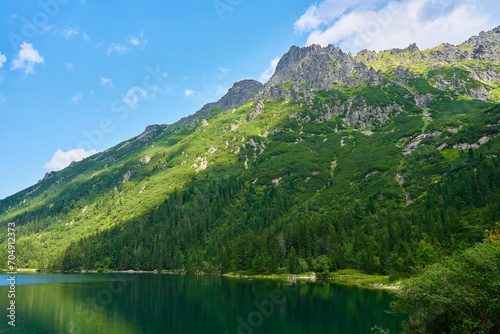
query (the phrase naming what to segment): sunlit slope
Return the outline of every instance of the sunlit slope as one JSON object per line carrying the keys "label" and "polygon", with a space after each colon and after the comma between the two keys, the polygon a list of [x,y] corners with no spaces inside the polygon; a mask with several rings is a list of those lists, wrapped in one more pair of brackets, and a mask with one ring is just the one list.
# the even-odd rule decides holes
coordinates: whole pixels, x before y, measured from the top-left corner
{"label": "sunlit slope", "polygon": [[[248,269],[272,252],[274,242],[285,244],[283,256],[274,259],[276,268],[285,266],[291,247],[314,269],[314,261],[323,254],[332,258],[341,254],[346,266],[362,267],[361,250],[381,268],[383,252],[403,259],[396,271],[407,268],[406,256],[418,247],[419,241],[435,242],[436,251],[452,252],[460,241],[465,247],[475,241],[495,220],[496,180],[490,180],[498,168],[500,113],[495,95],[499,85],[494,31],[482,39],[494,43],[482,50],[472,38],[468,46],[446,47],[423,51],[412,48],[375,53],[364,51],[354,57],[334,47],[292,48],[281,60],[273,77],[265,86],[249,81],[234,86],[221,100],[174,124],[150,126],[140,135],[48,176],[39,183],[0,202],[0,223],[17,222],[17,256],[21,267],[60,268],[65,258],[64,269],[89,268],[129,269],[182,268],[188,264],[213,270]],[[424,207],[448,206],[447,197],[435,189],[450,182],[454,175],[480,180],[488,195],[466,210],[463,204],[453,202],[453,217],[442,217],[443,222],[420,226]],[[146,263],[120,259],[145,248],[156,259]],[[248,260],[230,264],[217,257],[222,249],[234,257],[242,256]],[[461,227],[441,229],[446,219],[458,219]],[[408,219],[408,228],[391,226],[398,219]],[[487,178],[474,174],[477,170],[489,173]],[[268,246],[261,249],[260,242],[251,240],[267,240]],[[243,256],[236,251],[246,247],[249,253]],[[102,241],[104,237],[116,240],[113,245]],[[4,230],[0,247],[6,247]],[[92,248],[91,243],[104,245],[98,249]],[[268,258],[261,269],[271,266]]]}

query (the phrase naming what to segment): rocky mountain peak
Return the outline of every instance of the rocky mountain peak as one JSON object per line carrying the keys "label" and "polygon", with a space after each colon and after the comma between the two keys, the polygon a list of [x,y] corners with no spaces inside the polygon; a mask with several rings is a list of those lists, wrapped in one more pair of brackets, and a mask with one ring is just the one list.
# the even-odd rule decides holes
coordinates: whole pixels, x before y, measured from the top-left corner
{"label": "rocky mountain peak", "polygon": [[223,110],[228,110],[232,108],[238,107],[254,99],[262,92],[264,85],[256,80],[246,79],[234,83],[233,85],[223,97],[216,102],[205,104],[199,111],[192,115],[187,117],[182,120],[182,126],[185,126],[191,123],[198,117],[206,118],[210,117],[213,108],[217,108]]}
{"label": "rocky mountain peak", "polygon": [[143,133],[152,133],[161,125],[153,124],[152,125],[148,125]]}
{"label": "rocky mountain peak", "polygon": [[478,36],[474,36],[470,38],[459,46],[467,48],[473,48],[472,54],[472,58],[481,60],[485,61],[496,62],[500,61],[500,53],[497,51],[500,46],[500,26],[499,26],[489,31],[482,31]]}
{"label": "rocky mountain peak", "polygon": [[249,79],[246,79],[241,81],[234,83],[232,88],[230,88],[226,94],[220,99],[216,102],[207,104],[201,108],[200,112],[208,111],[215,107],[222,110],[226,110],[240,106],[252,100],[261,92],[264,87],[264,85],[258,81]]}
{"label": "rocky mountain peak", "polygon": [[407,48],[407,50],[409,50],[411,52],[416,52],[420,51],[419,47],[415,44],[417,43],[412,43],[414,44],[410,44]]}
{"label": "rocky mountain peak", "polygon": [[279,73],[288,69],[293,69],[297,63],[299,63],[305,59],[318,59],[327,57],[342,60],[346,60],[349,58],[349,54],[344,53],[341,49],[333,45],[329,45],[324,48],[319,45],[314,44],[309,46],[305,47],[292,46],[288,52],[284,54],[278,63],[276,68],[275,73]]}
{"label": "rocky mountain peak", "polygon": [[51,172],[47,172],[44,176],[41,181],[47,180],[53,177],[55,173],[54,171],[49,171]]}
{"label": "rocky mountain peak", "polygon": [[146,142],[152,138],[155,132],[156,131],[160,129],[162,130],[166,128],[167,128],[168,125],[160,124],[162,125],[157,124],[153,124],[147,126],[144,132],[139,135],[138,140],[142,142]]}
{"label": "rocky mountain peak", "polygon": [[[294,96],[294,92],[304,90],[299,86],[305,86],[312,90],[330,90],[335,85],[345,85],[353,87],[357,87],[365,82],[376,84],[383,79],[383,74],[367,67],[365,64],[355,59],[351,53],[345,53],[339,48],[333,45],[322,47],[318,45],[311,45],[306,47],[302,47],[292,46],[288,52],[281,58],[272,77],[266,84],[263,94],[263,98],[274,100],[288,96]],[[293,89],[284,88],[289,83],[293,83]]]}
{"label": "rocky mountain peak", "polygon": [[497,27],[489,31],[484,31],[480,32],[478,36],[473,36],[470,38],[465,42],[460,45],[463,46],[471,46],[473,47],[481,45],[488,46],[499,46],[500,44],[500,26]]}

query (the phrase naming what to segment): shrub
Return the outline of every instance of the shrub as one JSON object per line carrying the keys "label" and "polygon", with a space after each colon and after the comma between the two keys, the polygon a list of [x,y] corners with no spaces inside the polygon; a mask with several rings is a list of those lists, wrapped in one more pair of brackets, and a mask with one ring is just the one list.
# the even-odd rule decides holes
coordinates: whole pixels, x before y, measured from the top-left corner
{"label": "shrub", "polygon": [[392,305],[393,312],[410,314],[410,318],[402,324],[406,333],[500,333],[500,249],[499,232],[491,234],[486,241],[472,248],[448,258],[437,264],[428,267],[419,275],[410,279],[403,284],[403,288],[397,293],[398,298]]}

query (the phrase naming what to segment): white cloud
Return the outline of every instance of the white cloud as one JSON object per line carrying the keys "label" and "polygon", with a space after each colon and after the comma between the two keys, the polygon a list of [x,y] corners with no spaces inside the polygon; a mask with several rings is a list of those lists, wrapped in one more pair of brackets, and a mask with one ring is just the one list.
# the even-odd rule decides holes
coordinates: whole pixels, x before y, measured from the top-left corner
{"label": "white cloud", "polygon": [[232,69],[230,68],[219,68],[218,71],[218,76],[220,79],[224,77],[230,73]]}
{"label": "white cloud", "polygon": [[92,151],[87,151],[83,148],[78,148],[80,149],[75,149],[65,152],[59,149],[55,152],[51,160],[44,164],[44,168],[50,171],[58,171],[63,169],[70,165],[72,161],[76,162],[80,161],[94,154],[99,153],[94,149],[90,150]]}
{"label": "white cloud", "polygon": [[4,63],[8,60],[7,59],[5,55],[3,55],[0,51],[0,68],[2,68]]}
{"label": "white cloud", "polygon": [[43,64],[44,60],[39,54],[37,50],[33,48],[33,45],[29,43],[24,42],[20,45],[21,49],[18,54],[12,62],[11,65],[11,70],[20,69],[25,71],[25,75],[34,74],[34,68],[35,64]]}
{"label": "white cloud", "polygon": [[136,108],[139,102],[142,101],[146,101],[154,97],[154,93],[152,94],[149,93],[144,89],[140,87],[133,87],[128,90],[126,94],[121,100],[131,108]]}
{"label": "white cloud", "polygon": [[263,72],[260,76],[259,81],[263,83],[267,82],[272,76],[280,59],[281,58],[277,57],[270,61],[270,67]]}
{"label": "white cloud", "polygon": [[115,52],[120,55],[127,53],[132,51],[134,47],[139,47],[144,48],[148,41],[144,36],[144,34],[142,30],[137,36],[132,36],[128,38],[126,43],[112,43],[108,48],[106,52],[108,56]]}
{"label": "white cloud", "polygon": [[195,92],[195,91],[190,89],[186,89],[184,93],[186,97],[193,96]]}
{"label": "white cloud", "polygon": [[[7,60],[6,56],[4,55],[0,52],[0,69],[4,68],[3,67],[3,65]],[[0,82],[2,82],[4,78],[4,71],[0,71]],[[5,98],[2,99],[2,97],[4,96],[0,95],[0,104],[4,103]]]}
{"label": "white cloud", "polygon": [[121,55],[131,51],[132,49],[132,48],[126,45],[123,45],[119,43],[112,43],[108,48],[106,53],[108,56],[114,52],[115,52]]}
{"label": "white cloud", "polygon": [[74,65],[71,63],[66,63],[66,67],[68,71],[72,71],[74,69]]}
{"label": "white cloud", "polygon": [[78,35],[79,33],[77,29],[73,28],[64,28],[61,33],[61,35],[67,39],[71,39],[73,37]]}
{"label": "white cloud", "polygon": [[71,102],[75,104],[76,104],[82,101],[83,97],[83,95],[81,91],[77,92],[71,99]]}
{"label": "white cloud", "polygon": [[[63,27],[65,28],[55,30],[54,33],[59,35],[69,40],[76,36],[81,36],[82,39],[87,42],[91,41],[91,39],[87,34],[83,32],[78,28],[68,27]],[[50,28],[50,29],[55,26],[53,24]]]}
{"label": "white cloud", "polygon": [[[363,3],[362,0],[325,0],[318,4],[311,5],[306,11],[294,24],[295,30],[301,33],[311,31],[317,29],[320,25],[329,23],[350,9],[354,8]],[[363,2],[368,3],[374,2],[373,0]]]}
{"label": "white cloud", "polygon": [[142,30],[137,36],[133,36],[129,37],[129,43],[134,46],[145,46],[147,43],[147,39],[144,38],[144,33]]}
{"label": "white cloud", "polygon": [[101,77],[100,80],[101,81],[100,84],[102,86],[107,86],[114,87],[113,82],[114,81],[110,78],[105,77]]}
{"label": "white cloud", "polygon": [[9,14],[9,19],[12,20],[16,19],[18,16],[18,14],[11,14],[10,16]]}
{"label": "white cloud", "polygon": [[458,44],[483,30],[491,29],[497,24],[496,19],[500,13],[500,3],[492,0],[402,0],[398,2],[385,0],[351,1],[324,0],[318,4],[310,6],[307,10],[295,23],[295,31],[301,33],[309,33],[306,45],[317,44],[324,46],[334,44],[347,51],[356,52],[364,48],[376,50],[382,50],[397,47],[405,47],[414,42],[422,49],[433,47],[445,42]]}
{"label": "white cloud", "polygon": [[[41,26],[41,27],[43,31],[44,32],[48,32],[52,30],[57,26],[53,24],[51,25],[47,25]],[[56,33],[55,31],[54,33]]]}

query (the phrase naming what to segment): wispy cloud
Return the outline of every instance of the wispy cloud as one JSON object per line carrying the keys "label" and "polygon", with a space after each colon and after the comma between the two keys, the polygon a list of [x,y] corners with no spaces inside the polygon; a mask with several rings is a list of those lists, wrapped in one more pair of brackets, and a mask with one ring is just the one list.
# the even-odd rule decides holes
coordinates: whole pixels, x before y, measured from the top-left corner
{"label": "wispy cloud", "polygon": [[231,72],[231,68],[219,68],[218,71],[218,76],[220,79],[223,78]]}
{"label": "wispy cloud", "polygon": [[15,70],[18,69],[23,70],[26,76],[34,73],[34,68],[35,64],[43,64],[44,60],[39,54],[37,50],[33,48],[33,45],[29,43],[23,42],[20,46],[21,48],[18,54],[12,62],[11,65],[11,70]]}
{"label": "wispy cloud", "polygon": [[297,33],[309,33],[306,45],[317,44],[322,45],[335,44],[347,51],[355,52],[365,48],[377,50],[381,50],[396,47],[404,47],[415,42],[422,48],[429,48],[445,42],[458,44],[470,37],[471,33],[490,29],[498,24],[497,18],[500,13],[500,2],[491,0],[403,0],[399,1],[377,0],[362,1],[358,0],[324,0],[309,7],[306,11],[294,24]]}
{"label": "wispy cloud", "polygon": [[4,63],[8,60],[7,59],[5,55],[3,55],[0,51],[0,68],[2,68]]}
{"label": "wispy cloud", "polygon": [[134,46],[145,46],[147,42],[147,41],[144,37],[144,33],[142,30],[137,36],[133,36],[129,37],[129,43]]}
{"label": "wispy cloud", "polygon": [[114,87],[113,82],[114,81],[110,78],[105,77],[101,77],[100,80],[100,85],[103,86],[107,86]]}
{"label": "wispy cloud", "polygon": [[66,63],[66,67],[68,71],[72,71],[74,68],[74,67],[73,63],[68,63],[70,62]]}
{"label": "wispy cloud", "polygon": [[67,28],[69,27],[65,28],[61,31],[61,35],[67,39],[70,39],[75,36],[78,36],[79,34],[78,30],[75,28]]}
{"label": "wispy cloud", "polygon": [[17,18],[18,16],[18,14],[12,14],[10,15],[9,16],[9,20],[13,20]]}
{"label": "wispy cloud", "polygon": [[59,149],[55,152],[51,160],[44,164],[44,168],[50,171],[58,171],[63,169],[70,165],[72,161],[76,162],[80,161],[94,154],[99,153],[93,149],[91,151],[87,151],[83,148],[78,148],[80,149],[75,149],[65,152]]}
{"label": "wispy cloud", "polygon": [[76,104],[82,101],[83,97],[83,95],[81,91],[79,91],[71,98],[71,102],[75,104]]}
{"label": "wispy cloud", "polygon": [[125,43],[112,43],[108,48],[106,52],[108,56],[115,52],[120,55],[130,52],[136,47],[144,48],[148,41],[144,36],[144,32],[142,30],[138,35],[134,36],[130,36]]}
{"label": "wispy cloud", "polygon": [[[7,60],[6,56],[4,55],[0,52],[0,69],[4,68],[3,67],[3,65]],[[4,78],[4,70],[0,71],[0,82],[2,82]],[[2,99],[3,95],[1,96],[0,97],[0,101],[4,101],[0,103],[0,104],[4,103],[5,98]]]}
{"label": "wispy cloud", "polygon": [[193,96],[195,92],[195,91],[190,89],[186,89],[184,93],[186,97]]}
{"label": "wispy cloud", "polygon": [[270,66],[265,71],[261,73],[259,80],[260,82],[264,83],[268,81],[272,76],[280,59],[278,56],[270,61]]}
{"label": "wispy cloud", "polygon": [[[54,34],[61,36],[68,40],[73,38],[79,36],[86,42],[90,42],[91,40],[90,36],[77,27],[70,27],[66,26],[66,27],[54,29]],[[50,30],[55,26],[53,25],[49,27],[49,31]]]}
{"label": "wispy cloud", "polygon": [[115,52],[120,55],[124,54],[128,52],[132,51],[132,49],[130,46],[121,44],[119,43],[112,43],[108,48],[106,53],[108,56]]}
{"label": "wispy cloud", "polygon": [[[54,24],[50,25],[47,25],[41,26],[42,30],[44,33],[47,32],[51,31],[57,26]],[[56,33],[55,31],[54,33]]]}
{"label": "wispy cloud", "polygon": [[143,88],[134,86],[128,90],[126,94],[122,99],[123,102],[129,107],[133,109],[137,107],[139,102],[142,101],[146,101],[154,97],[154,93],[150,93],[144,89]]}

